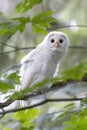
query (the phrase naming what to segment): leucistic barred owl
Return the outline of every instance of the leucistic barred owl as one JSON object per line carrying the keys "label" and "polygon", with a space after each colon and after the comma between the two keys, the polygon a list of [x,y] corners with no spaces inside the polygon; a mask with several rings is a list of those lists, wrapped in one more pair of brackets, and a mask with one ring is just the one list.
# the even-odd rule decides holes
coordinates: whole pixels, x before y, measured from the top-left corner
{"label": "leucistic barred owl", "polygon": [[61,61],[62,57],[64,57],[66,52],[67,52],[69,44],[69,40],[67,35],[62,32],[53,31],[46,35],[46,36],[42,42],[34,49],[21,60],[21,66],[22,64],[20,71],[21,80],[21,84],[20,88],[23,89],[27,87],[29,87],[33,85],[46,79],[48,79],[54,77],[57,69],[59,65],[60,59]]}

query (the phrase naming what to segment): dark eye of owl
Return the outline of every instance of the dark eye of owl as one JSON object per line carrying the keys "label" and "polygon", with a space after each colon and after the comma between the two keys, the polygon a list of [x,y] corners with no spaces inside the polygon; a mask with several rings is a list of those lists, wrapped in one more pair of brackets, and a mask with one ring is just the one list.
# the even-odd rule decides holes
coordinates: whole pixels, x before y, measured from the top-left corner
{"label": "dark eye of owl", "polygon": [[51,39],[51,43],[54,43],[56,41],[53,39]]}
{"label": "dark eye of owl", "polygon": [[63,39],[61,39],[60,38],[59,43],[63,43]]}

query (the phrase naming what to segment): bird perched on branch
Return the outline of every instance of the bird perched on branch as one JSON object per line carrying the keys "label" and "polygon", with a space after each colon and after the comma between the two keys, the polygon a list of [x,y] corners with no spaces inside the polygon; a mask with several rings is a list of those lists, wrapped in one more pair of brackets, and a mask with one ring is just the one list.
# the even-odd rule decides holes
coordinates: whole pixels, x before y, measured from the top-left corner
{"label": "bird perched on branch", "polygon": [[57,69],[59,65],[60,60],[64,57],[66,52],[67,52],[69,44],[69,40],[67,35],[62,32],[53,31],[48,34],[47,35],[41,43],[34,49],[21,60],[21,65],[22,65],[20,70],[21,82],[21,89],[26,89],[24,88],[31,87],[33,85],[46,79],[49,79],[54,77]]}

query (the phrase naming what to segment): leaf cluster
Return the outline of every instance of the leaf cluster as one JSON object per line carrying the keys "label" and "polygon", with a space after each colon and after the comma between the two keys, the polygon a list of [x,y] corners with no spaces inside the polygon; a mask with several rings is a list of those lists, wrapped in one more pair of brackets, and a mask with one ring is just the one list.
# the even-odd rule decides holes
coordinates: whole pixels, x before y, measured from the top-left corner
{"label": "leaf cluster", "polygon": [[[51,26],[51,23],[57,21],[51,16],[55,13],[52,11],[47,11],[36,15],[32,18],[31,19],[28,15],[27,17],[21,16],[21,12],[22,13],[29,11],[32,8],[37,4],[39,4],[43,1],[41,0],[23,0],[23,1],[19,3],[16,7],[16,12],[19,13],[20,13],[20,17],[16,17],[9,19],[0,22],[0,36],[6,36],[4,35],[9,34],[9,38],[17,32],[17,31],[24,32],[25,28],[26,28],[26,24],[27,24],[31,23],[32,25],[32,27],[35,33],[45,34],[47,33],[46,29]],[[1,15],[0,17],[2,17],[2,14],[0,14]]]}
{"label": "leaf cluster", "polygon": [[87,108],[84,109],[78,114],[77,115],[73,114],[70,121],[67,121],[63,124],[66,125],[66,129],[64,130],[74,130],[72,129],[77,130],[86,130],[87,128]]}
{"label": "leaf cluster", "polygon": [[38,116],[39,112],[39,110],[35,108],[33,109],[22,111],[15,113],[15,115],[14,115],[16,120],[20,121],[21,123],[21,130],[26,129],[26,128],[32,130],[34,129],[34,124],[33,120]]}
{"label": "leaf cluster", "polygon": [[1,78],[0,83],[0,92],[6,93],[10,90],[14,90],[15,86],[15,85],[20,83],[20,79],[18,78],[20,78],[17,73],[18,72],[12,72],[8,73],[9,72],[5,73],[4,73]]}
{"label": "leaf cluster", "polygon": [[19,14],[19,12],[22,13],[26,12],[27,11],[37,4],[39,4],[44,0],[24,0],[18,4],[16,8],[16,10]]}

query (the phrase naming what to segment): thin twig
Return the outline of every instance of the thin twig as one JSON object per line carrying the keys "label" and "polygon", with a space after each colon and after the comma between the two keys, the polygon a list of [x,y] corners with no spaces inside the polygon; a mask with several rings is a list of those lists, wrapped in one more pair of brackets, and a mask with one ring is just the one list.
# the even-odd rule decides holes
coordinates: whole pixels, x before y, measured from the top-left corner
{"label": "thin twig", "polygon": [[[13,53],[18,51],[29,50],[36,48],[34,47],[26,47],[22,48],[17,48],[13,50],[9,51],[3,52],[0,53],[2,56],[2,54],[6,54]],[[69,46],[70,49],[87,49],[87,46]]]}
{"label": "thin twig", "polygon": [[[66,81],[59,82],[55,84],[53,84],[51,88],[45,88],[43,91],[44,94],[46,92],[47,93],[51,91],[53,91],[57,89],[58,90],[64,88],[64,86],[65,86],[71,83],[72,85],[72,83],[83,82],[87,82],[87,77],[82,77],[84,78],[80,81],[72,80],[68,80],[65,82]],[[20,98],[20,97],[15,100],[14,100],[9,97],[10,98],[6,101],[2,103],[0,103],[0,108],[3,108],[8,106],[14,102],[14,101],[19,100],[26,100],[26,99],[38,96],[43,95],[42,93],[42,89],[41,91],[39,91],[35,93],[35,91],[33,94],[33,92],[26,95]],[[58,99],[61,100],[63,101],[63,99]],[[64,101],[66,100],[65,98]],[[69,99],[68,98],[68,100],[69,100]],[[70,98],[70,100],[71,100],[71,99]]]}
{"label": "thin twig", "polygon": [[69,46],[70,49],[87,49],[87,46]]}
{"label": "thin twig", "polygon": [[11,45],[10,45],[6,43],[7,44],[1,44],[1,46],[5,46],[10,47],[16,49],[18,49],[18,47]]}
{"label": "thin twig", "polygon": [[30,49],[34,49],[36,47],[26,47],[22,48],[17,48],[13,50],[9,51],[3,52],[0,53],[1,55],[4,54],[14,53],[14,52],[26,50]]}
{"label": "thin twig", "polygon": [[87,28],[87,25],[61,25],[63,26],[58,25],[60,26],[50,27],[52,28],[47,28],[47,31],[50,31],[55,29],[64,28],[69,28],[74,27],[72,28],[76,27],[75,28],[77,27],[82,28]]}

